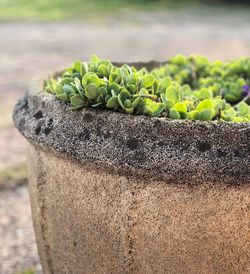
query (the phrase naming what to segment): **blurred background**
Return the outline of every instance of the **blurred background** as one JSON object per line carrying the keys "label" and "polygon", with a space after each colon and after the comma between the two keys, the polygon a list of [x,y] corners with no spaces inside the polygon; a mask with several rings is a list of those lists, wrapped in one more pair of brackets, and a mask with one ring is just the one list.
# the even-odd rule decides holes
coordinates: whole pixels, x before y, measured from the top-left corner
{"label": "blurred background", "polygon": [[176,54],[201,54],[206,55],[211,59],[230,59],[243,56],[250,56],[250,1],[228,0],[178,0],[83,0],[0,0],[0,274],[23,274],[42,273],[37,252],[32,225],[27,186],[24,149],[25,141],[14,128],[11,117],[13,107],[18,98],[25,93],[34,79],[56,70],[70,65],[75,59],[88,60],[92,53],[113,61],[132,61],[165,60]]}

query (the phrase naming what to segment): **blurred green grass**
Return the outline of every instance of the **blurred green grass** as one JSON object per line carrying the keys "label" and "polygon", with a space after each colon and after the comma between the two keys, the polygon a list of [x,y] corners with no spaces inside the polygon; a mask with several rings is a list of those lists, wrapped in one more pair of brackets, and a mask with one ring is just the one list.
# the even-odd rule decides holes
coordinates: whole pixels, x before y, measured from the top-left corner
{"label": "blurred green grass", "polygon": [[34,268],[30,268],[30,269],[23,270],[15,273],[16,274],[35,274],[35,269]]}
{"label": "blurred green grass", "polygon": [[[204,1],[200,0],[177,0],[179,1],[171,0],[0,0],[0,21],[47,21],[81,19],[95,19],[104,17],[110,15],[114,16],[116,13],[130,11],[163,11],[181,9],[185,11],[202,6],[205,2],[205,7],[207,8],[211,5],[217,5],[218,3],[222,4],[223,0],[208,0]],[[231,2],[227,0],[226,2]]]}
{"label": "blurred green grass", "polygon": [[95,15],[99,16],[111,14],[116,11],[129,10],[144,10],[162,7],[168,8],[172,1],[156,0],[157,1],[143,0],[104,0],[0,0],[0,20],[56,20],[79,19],[94,17]]}
{"label": "blurred green grass", "polygon": [[4,169],[0,169],[0,191],[7,188],[14,188],[19,185],[23,185],[23,184],[27,183],[27,170],[26,163],[21,163],[14,166],[10,166],[10,167]]}

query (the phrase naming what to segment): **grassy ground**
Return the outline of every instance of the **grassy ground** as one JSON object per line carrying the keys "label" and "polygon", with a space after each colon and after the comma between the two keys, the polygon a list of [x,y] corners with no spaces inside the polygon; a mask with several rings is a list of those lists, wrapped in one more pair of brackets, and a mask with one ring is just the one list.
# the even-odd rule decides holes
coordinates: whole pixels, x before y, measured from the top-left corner
{"label": "grassy ground", "polygon": [[129,10],[135,10],[155,8],[164,6],[166,9],[169,5],[169,1],[129,0],[125,1],[121,0],[105,0],[107,1],[99,0],[70,0],[35,0],[37,1],[29,0],[0,0],[0,20],[49,20],[82,19],[98,14],[98,16],[107,14],[126,9]]}
{"label": "grassy ground", "polygon": [[24,270],[20,272],[16,272],[15,274],[35,274],[35,270],[33,269],[26,269],[28,270]]}
{"label": "grassy ground", "polygon": [[14,188],[19,185],[21,185],[27,182],[27,168],[25,163],[21,163],[16,165],[8,167],[9,168],[0,169],[0,191],[7,188]]}
{"label": "grassy ground", "polygon": [[[115,16],[113,15],[120,12],[135,11],[164,11],[180,9],[187,11],[195,12],[196,8],[206,10],[212,7],[218,6],[217,1],[209,0],[205,1],[205,6],[202,0],[181,0],[177,1],[171,0],[104,0],[38,0],[0,0],[0,21],[15,21],[24,20],[41,21],[79,19],[83,19],[85,20],[101,18],[110,15]],[[221,8],[226,12],[236,12],[238,8],[237,6],[224,5],[222,6],[219,5],[219,9]],[[239,7],[241,11],[245,8]]]}

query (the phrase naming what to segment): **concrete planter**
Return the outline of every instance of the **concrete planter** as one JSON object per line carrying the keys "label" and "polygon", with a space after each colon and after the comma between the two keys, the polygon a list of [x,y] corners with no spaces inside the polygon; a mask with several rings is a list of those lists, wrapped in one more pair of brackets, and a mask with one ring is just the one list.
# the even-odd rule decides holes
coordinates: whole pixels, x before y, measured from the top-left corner
{"label": "concrete planter", "polygon": [[118,273],[250,273],[250,126],[246,123],[225,123],[180,121],[127,115],[113,112],[92,110],[70,111],[67,106],[41,91],[43,86],[39,86],[19,101],[15,107],[14,116],[15,125],[29,142],[28,151],[29,187],[34,225],[38,247],[44,273],[103,274]]}

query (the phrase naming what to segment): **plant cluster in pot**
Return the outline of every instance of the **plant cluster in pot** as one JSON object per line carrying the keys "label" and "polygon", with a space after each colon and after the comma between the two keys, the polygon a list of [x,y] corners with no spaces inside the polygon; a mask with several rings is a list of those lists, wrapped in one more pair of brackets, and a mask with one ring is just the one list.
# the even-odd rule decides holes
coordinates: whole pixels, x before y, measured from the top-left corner
{"label": "plant cluster in pot", "polygon": [[17,103],[13,114],[15,125],[28,141],[27,149],[29,177],[29,188],[34,226],[39,252],[44,273],[207,273],[250,273],[250,127],[249,87],[250,81],[250,59],[240,59],[229,62],[210,62],[205,57],[195,56],[186,57],[177,56],[164,63],[151,62],[147,63],[118,64],[93,56],[88,63],[77,61],[70,67],[38,84]]}

